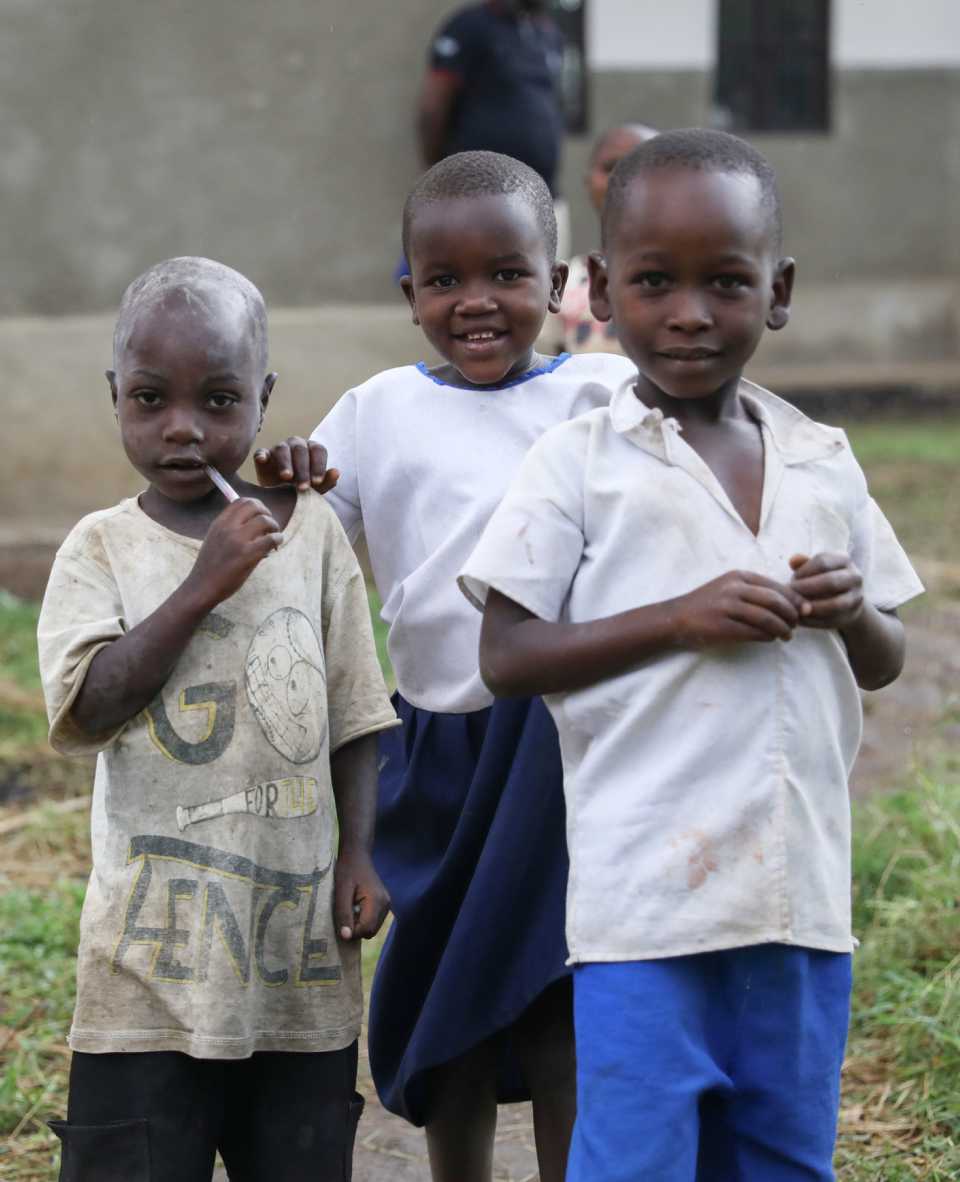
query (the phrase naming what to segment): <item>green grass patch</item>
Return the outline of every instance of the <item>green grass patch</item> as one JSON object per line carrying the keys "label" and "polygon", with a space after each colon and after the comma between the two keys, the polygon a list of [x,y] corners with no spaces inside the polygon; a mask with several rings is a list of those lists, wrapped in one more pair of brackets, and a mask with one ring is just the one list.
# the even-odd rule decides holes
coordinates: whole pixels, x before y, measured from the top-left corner
{"label": "green grass patch", "polygon": [[838,1158],[843,1182],[897,1182],[916,1179],[944,1182],[960,1177],[960,922],[957,885],[960,880],[960,782],[920,774],[910,791],[869,801],[857,809],[854,834],[854,927],[863,943],[855,958],[855,987]]}
{"label": "green grass patch", "polygon": [[14,759],[21,750],[38,748],[45,743],[47,727],[40,694],[40,680],[37,662],[36,633],[39,605],[24,602],[0,590],[0,758]]}
{"label": "green grass patch", "polygon": [[40,684],[36,648],[36,632],[39,613],[39,604],[25,602],[0,589],[0,676],[13,682],[25,690],[40,690]]}
{"label": "green grass patch", "polygon": [[960,453],[960,416],[949,416],[914,422],[888,419],[876,422],[860,420],[843,423],[856,454],[864,466],[902,461],[935,464],[955,464]]}
{"label": "green grass patch", "polygon": [[63,882],[46,891],[6,890],[0,897],[0,1125],[0,1176],[8,1182],[46,1182],[56,1178],[57,1141],[45,1124],[46,1119],[64,1115],[69,1058],[65,1041],[73,1005],[78,924],[84,889],[83,883]]}
{"label": "green grass patch", "polygon": [[960,415],[940,418],[913,423],[890,419],[877,422],[856,421],[844,423],[854,451],[866,474],[872,494],[890,520],[902,544],[912,557],[947,563],[956,563],[956,533],[960,515],[960,484],[955,477],[957,458],[960,454]]}
{"label": "green grass patch", "polygon": [[367,588],[368,600],[377,654],[387,684],[392,690],[395,685],[395,681],[387,650],[387,641],[388,627],[380,615],[382,605],[376,589],[373,583],[368,583]]}

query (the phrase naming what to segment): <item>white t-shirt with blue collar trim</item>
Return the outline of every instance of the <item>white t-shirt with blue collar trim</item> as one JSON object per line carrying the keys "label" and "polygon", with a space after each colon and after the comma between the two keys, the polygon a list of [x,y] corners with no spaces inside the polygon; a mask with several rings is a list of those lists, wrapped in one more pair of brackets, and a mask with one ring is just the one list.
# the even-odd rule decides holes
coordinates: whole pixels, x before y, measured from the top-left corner
{"label": "white t-shirt with blue collar trim", "polygon": [[352,540],[365,533],[374,578],[383,604],[382,616],[389,626],[388,650],[401,696],[416,707],[441,713],[463,713],[487,707],[494,701],[480,678],[478,663],[480,617],[457,589],[457,576],[530,447],[548,428],[609,403],[613,391],[636,370],[626,358],[602,354],[573,357],[565,354],[498,387],[463,389],[440,381],[422,363],[386,370],[344,395],[310,437],[326,446],[329,465],[340,470],[339,485],[326,497]]}

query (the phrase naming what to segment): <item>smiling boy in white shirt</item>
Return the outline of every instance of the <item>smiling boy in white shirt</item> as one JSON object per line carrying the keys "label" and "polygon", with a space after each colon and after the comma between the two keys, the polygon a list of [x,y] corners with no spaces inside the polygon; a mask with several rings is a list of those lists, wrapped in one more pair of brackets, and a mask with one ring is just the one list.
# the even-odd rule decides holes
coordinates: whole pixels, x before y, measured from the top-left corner
{"label": "smiling boy in white shirt", "polygon": [[592,307],[599,319],[614,319],[623,348],[639,369],[606,407],[552,429],[534,446],[462,574],[463,589],[485,606],[481,671],[496,694],[545,693],[563,748],[570,871],[566,932],[575,974],[579,1112],[567,1179],[574,1182],[830,1179],[850,989],[849,822],[847,779],[860,739],[859,688],[876,689],[899,676],[905,646],[896,607],[922,589],[840,431],[819,425],[741,376],[765,328],[787,323],[795,263],[780,253],[780,209],[773,169],[752,147],[725,133],[691,130],[663,134],[626,157],[613,174],[604,214],[604,258],[591,258]]}

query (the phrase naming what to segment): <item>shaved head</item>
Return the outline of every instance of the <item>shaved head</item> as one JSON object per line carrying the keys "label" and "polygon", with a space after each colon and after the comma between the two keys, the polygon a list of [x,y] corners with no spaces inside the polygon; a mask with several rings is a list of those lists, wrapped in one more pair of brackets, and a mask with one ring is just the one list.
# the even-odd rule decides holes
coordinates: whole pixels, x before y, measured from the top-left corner
{"label": "shaved head", "polygon": [[557,226],[553,200],[546,182],[532,168],[509,156],[489,151],[467,151],[446,157],[426,172],[411,191],[404,206],[402,227],[404,252],[409,260],[411,230],[418,209],[427,204],[458,198],[517,195],[526,202],[534,213],[541,232],[549,261],[555,262],[557,245]]}
{"label": "shaved head", "polygon": [[248,337],[251,354],[262,371],[266,371],[268,347],[266,307],[261,293],[244,275],[220,263],[203,257],[185,256],[162,261],[138,276],[127,288],[122,297],[114,334],[114,365],[128,345],[137,319],[144,313],[169,304],[175,300],[208,317],[240,319],[239,330]]}
{"label": "shaved head", "polygon": [[607,147],[613,144],[626,143],[637,146],[655,137],[658,133],[657,129],[642,123],[627,123],[608,128],[594,141],[589,158],[592,164],[602,154]]}
{"label": "shaved head", "polygon": [[611,175],[602,216],[602,235],[604,244],[609,244],[632,184],[639,177],[657,170],[672,168],[750,176],[757,182],[761,203],[768,217],[771,237],[775,251],[779,251],[782,237],[782,220],[780,199],[774,169],[767,159],[754,147],[738,137],[725,132],[710,129],[692,128],[660,133],[632,151],[619,162]]}

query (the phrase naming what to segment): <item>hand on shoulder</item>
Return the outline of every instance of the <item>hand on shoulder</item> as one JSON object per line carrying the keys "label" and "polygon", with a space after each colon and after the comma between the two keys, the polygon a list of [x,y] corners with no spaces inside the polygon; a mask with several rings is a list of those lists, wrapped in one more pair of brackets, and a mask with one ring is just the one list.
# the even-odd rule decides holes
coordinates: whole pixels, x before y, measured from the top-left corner
{"label": "hand on shoulder", "polygon": [[255,451],[254,458],[258,482],[263,488],[285,484],[294,484],[300,492],[312,488],[322,494],[329,492],[336,486],[340,474],[337,469],[327,467],[327,451],[322,444],[295,435],[269,448],[260,448]]}

